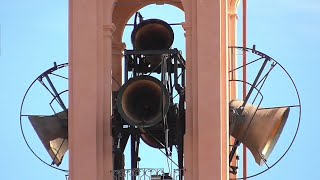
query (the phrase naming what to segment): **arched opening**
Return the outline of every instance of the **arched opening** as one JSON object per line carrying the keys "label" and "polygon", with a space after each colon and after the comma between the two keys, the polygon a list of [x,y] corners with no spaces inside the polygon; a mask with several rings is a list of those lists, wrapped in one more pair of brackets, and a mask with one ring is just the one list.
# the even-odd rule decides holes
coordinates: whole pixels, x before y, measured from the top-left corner
{"label": "arched opening", "polygon": [[[139,10],[139,11],[143,17],[144,20],[149,19],[160,19],[170,24],[174,32],[174,41],[172,47],[173,48],[177,48],[182,51],[185,52],[185,41],[184,32],[185,32],[182,26],[182,23],[185,22],[185,16],[183,11],[172,5],[149,5],[145,7]],[[133,31],[134,17],[134,13],[127,22],[123,32],[122,41],[126,43],[126,48],[128,49],[132,49],[131,36],[131,32]],[[159,13],[154,13],[157,12]]]}
{"label": "arched opening", "polygon": [[[174,49],[175,48],[181,51],[181,55],[185,58],[186,45],[184,36],[185,32],[182,25],[185,21],[185,13],[180,9],[175,6],[166,4],[162,5],[148,5],[143,8],[139,7],[139,12],[143,18],[143,20],[152,19],[159,19],[169,24],[173,31],[174,35],[173,43],[170,49]],[[164,169],[164,173],[165,172],[173,174],[174,169],[179,169],[178,165],[177,154],[177,149],[173,146],[169,153],[169,158],[168,153],[164,148],[159,149],[146,144],[143,140],[140,140],[138,159],[139,159],[137,168],[157,168]],[[113,39],[113,45],[121,42],[125,43],[125,50],[133,50],[131,35],[134,29],[134,25],[135,15],[136,11],[130,13],[131,17],[126,19],[126,23],[121,19],[117,19],[120,22],[113,22],[117,27],[116,33]],[[125,160],[125,169],[131,169],[131,150],[130,143],[131,139],[129,139],[124,152]],[[121,58],[121,71],[124,72],[124,61],[123,57],[118,56],[115,58]],[[160,75],[156,73],[150,73],[155,78],[161,79]],[[178,103],[178,98],[173,98],[172,103]],[[125,80],[124,75],[122,72],[122,84]],[[174,92],[172,97],[178,94],[177,92]],[[182,70],[178,70],[180,74],[182,74]],[[133,75],[129,73],[129,79]],[[123,33],[121,33],[122,27],[123,25]],[[121,40],[119,37],[120,33],[121,35]],[[120,59],[117,59],[118,64]],[[142,75],[150,74],[149,73],[143,74]],[[116,61],[113,59],[113,63]],[[114,21],[116,18],[114,16]],[[133,9],[136,7],[132,7]]]}
{"label": "arched opening", "polygon": [[155,18],[163,20],[170,24],[176,24],[171,26],[173,30],[175,35],[174,42],[172,47],[177,48],[182,51],[185,57],[185,43],[184,30],[182,25],[186,20],[186,15],[184,11],[183,12],[182,2],[173,2],[172,5],[166,4],[162,4],[158,5],[149,3],[129,2],[124,2],[120,0],[115,2],[113,11],[112,20],[115,27],[115,31],[112,38],[113,58],[112,62],[113,80],[113,90],[117,90],[122,81],[122,62],[121,64],[122,53],[124,49],[132,49],[132,46],[130,38],[133,27],[134,16],[137,11],[141,11],[141,13],[147,15],[143,18],[146,19]]}

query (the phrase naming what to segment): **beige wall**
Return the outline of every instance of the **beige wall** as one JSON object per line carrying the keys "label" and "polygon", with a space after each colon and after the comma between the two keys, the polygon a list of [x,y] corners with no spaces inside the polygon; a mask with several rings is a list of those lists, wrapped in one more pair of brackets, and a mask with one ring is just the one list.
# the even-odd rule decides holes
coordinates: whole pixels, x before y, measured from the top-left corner
{"label": "beige wall", "polygon": [[[80,1],[70,0],[70,38],[69,42],[70,66],[70,94],[69,123],[70,161],[70,180],[111,180],[112,160],[112,153],[111,120],[111,98],[112,84],[112,73],[117,80],[121,80],[121,63],[115,63],[117,58],[121,58],[121,51],[124,47],[121,41],[125,24],[135,11],[152,2],[163,3],[172,1],[136,0],[136,6],[128,8],[128,7],[113,3],[134,2],[133,0],[84,0]],[[212,0],[183,0],[179,3],[172,4],[185,11],[186,21],[183,27],[186,32],[187,86],[186,95],[187,111],[185,143],[185,180],[207,179],[224,180],[229,178],[228,154],[229,150],[228,113],[229,92],[228,81],[228,37],[229,17],[228,10],[234,1]]]}

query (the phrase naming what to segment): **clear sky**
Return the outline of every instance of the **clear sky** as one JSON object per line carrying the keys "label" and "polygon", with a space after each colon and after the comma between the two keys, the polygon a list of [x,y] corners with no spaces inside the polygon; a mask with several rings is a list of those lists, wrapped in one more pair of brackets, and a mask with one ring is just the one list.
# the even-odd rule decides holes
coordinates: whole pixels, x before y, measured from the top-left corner
{"label": "clear sky", "polygon": [[[63,180],[65,173],[58,171],[47,166],[34,157],[25,144],[20,131],[19,120],[20,105],[24,94],[31,82],[41,73],[52,66],[53,62],[64,63],[68,61],[68,1],[64,0],[51,1],[47,0],[38,1],[34,0],[24,1],[13,0],[9,1],[0,0],[0,68],[0,76],[1,88],[0,92],[1,112],[0,140],[1,146],[0,151],[2,162],[0,166],[0,179],[13,180],[36,180],[40,179],[53,180]],[[295,0],[287,0],[275,1],[260,0],[258,1],[248,1],[248,46],[257,45],[257,49],[266,53],[275,59],[287,69],[297,85],[302,101],[302,122],[297,138],[289,152],[280,163],[269,171],[252,179],[265,180],[274,179],[278,180],[295,179],[320,179],[317,168],[319,159],[317,153],[320,146],[317,142],[319,135],[318,105],[320,88],[318,75],[320,63],[318,54],[320,50],[320,1],[312,0],[299,1]],[[146,18],[162,18],[170,23],[182,22],[184,18],[180,11],[172,7],[152,6],[141,11]],[[273,102],[277,102],[278,98],[290,99],[295,97],[288,96],[284,93],[279,95],[278,91],[287,92],[282,86],[282,78],[274,78],[272,89],[268,89],[273,96]],[[184,50],[182,27],[175,27],[176,37],[174,47]],[[143,149],[145,159],[153,159],[161,155],[161,153]],[[130,28],[129,27],[123,40],[129,45]],[[290,131],[280,138],[285,140],[290,139]],[[165,169],[166,161],[162,164],[153,164]],[[140,166],[146,167],[151,164],[145,163]],[[238,21],[242,21],[241,16]]]}

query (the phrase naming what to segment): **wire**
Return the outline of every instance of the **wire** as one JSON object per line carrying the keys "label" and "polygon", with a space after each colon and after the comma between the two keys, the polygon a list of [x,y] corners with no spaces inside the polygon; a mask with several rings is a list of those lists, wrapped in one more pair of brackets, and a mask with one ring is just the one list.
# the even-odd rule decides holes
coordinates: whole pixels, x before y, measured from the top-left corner
{"label": "wire", "polygon": [[[167,155],[167,158],[166,158],[169,172],[169,174],[171,174],[171,170],[169,162],[169,159]],[[172,163],[172,162],[171,161],[171,163]]]}
{"label": "wire", "polygon": [[159,150],[160,152],[167,156],[168,159],[172,161],[171,162],[176,166],[179,167],[177,163],[176,162],[172,160],[172,158],[166,155],[165,152],[163,152],[160,148]]}
{"label": "wire", "polygon": [[118,86],[119,87],[121,87],[120,83],[113,77],[115,76],[112,76],[112,78],[116,83]]}

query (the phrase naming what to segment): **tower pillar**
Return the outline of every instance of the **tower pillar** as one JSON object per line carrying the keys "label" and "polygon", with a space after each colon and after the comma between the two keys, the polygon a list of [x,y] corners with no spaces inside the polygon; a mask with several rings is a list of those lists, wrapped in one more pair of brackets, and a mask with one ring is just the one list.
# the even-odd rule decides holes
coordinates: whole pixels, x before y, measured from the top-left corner
{"label": "tower pillar", "polygon": [[122,84],[122,65],[123,51],[125,48],[125,43],[119,42],[113,42],[112,45],[112,90],[115,91],[119,89]]}
{"label": "tower pillar", "polygon": [[[112,180],[113,161],[112,152],[111,120],[111,92],[117,88],[112,87],[112,73],[120,84],[121,80],[121,61],[113,61],[120,58],[122,46],[120,42],[125,24],[129,17],[136,11],[146,5],[153,3],[171,3],[185,11],[186,19],[184,26],[186,33],[187,84],[186,89],[186,133],[184,138],[185,146],[184,150],[185,180],[212,180],[227,180],[229,176],[229,149],[228,104],[229,100],[228,75],[228,8],[233,1],[215,0],[183,0],[179,3],[166,0],[149,1],[145,0],[84,0],[80,1],[70,0],[70,12],[69,69],[69,90],[70,97],[69,104],[69,135],[70,155],[69,166],[71,180]],[[121,6],[121,3],[131,3],[132,6]]]}
{"label": "tower pillar", "polygon": [[211,179],[224,180],[228,179],[228,141],[229,137],[228,128],[228,86],[227,39],[227,9],[228,5],[226,1],[218,0],[199,1],[192,1],[190,21],[185,24],[187,47],[187,89],[186,93],[187,101],[187,111],[185,144],[185,176],[186,180],[199,179]]}
{"label": "tower pillar", "polygon": [[112,14],[110,11],[113,7],[113,1],[95,0],[81,0],[83,1],[70,0],[69,3],[69,83],[69,115],[68,120],[69,128],[69,179],[74,180],[113,180],[111,172],[112,168],[112,147],[111,124],[111,93],[112,89],[111,84],[112,80],[111,76],[112,64],[112,34],[116,27],[112,23]]}

